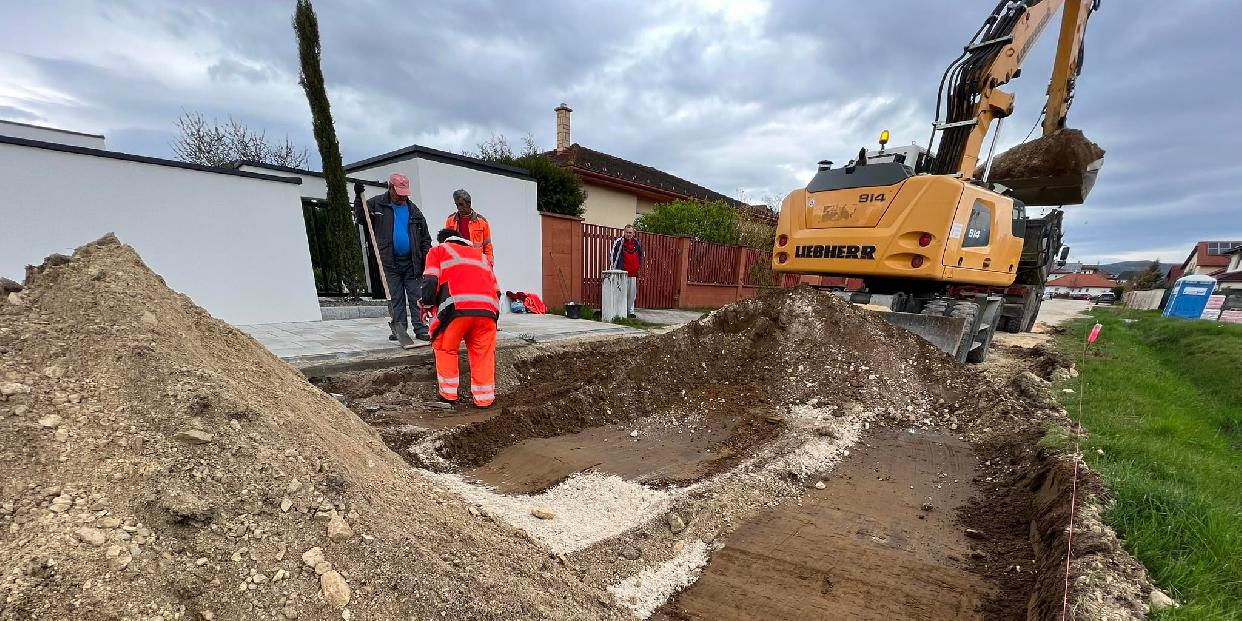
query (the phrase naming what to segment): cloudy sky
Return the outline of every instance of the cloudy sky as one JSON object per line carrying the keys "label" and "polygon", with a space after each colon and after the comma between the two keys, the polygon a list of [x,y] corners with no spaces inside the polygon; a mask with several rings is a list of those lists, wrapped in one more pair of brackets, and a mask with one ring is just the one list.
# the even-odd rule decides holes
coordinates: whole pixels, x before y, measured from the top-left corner
{"label": "cloudy sky", "polygon": [[[390,0],[318,1],[325,70],[340,142],[347,163],[413,143],[453,151],[471,148],[494,133],[516,139],[530,132],[542,148],[554,146],[554,107],[562,101],[573,107],[573,141],[674,173],[727,194],[759,201],[806,184],[818,159],[846,160],[887,127],[896,145],[927,141],[939,76],[995,3],[991,0],[850,2],[815,0],[687,0],[683,1],[469,0],[436,3]],[[1089,25],[1084,71],[1069,121],[1107,150],[1106,165],[1087,205],[1069,209],[1069,242],[1079,260],[1159,258],[1180,261],[1199,239],[1242,239],[1242,89],[1237,78],[1242,45],[1234,29],[1242,19],[1242,2],[1197,0],[1105,0]],[[110,149],[169,157],[175,119],[184,110],[235,118],[314,150],[306,101],[298,85],[296,48],[290,24],[292,0],[157,1],[153,0],[48,1],[10,4],[0,25],[0,118],[107,135]],[[1021,78],[1011,84],[1018,101],[1001,134],[1001,147],[1020,142],[1038,119],[1055,43],[1055,25],[1031,53]]]}

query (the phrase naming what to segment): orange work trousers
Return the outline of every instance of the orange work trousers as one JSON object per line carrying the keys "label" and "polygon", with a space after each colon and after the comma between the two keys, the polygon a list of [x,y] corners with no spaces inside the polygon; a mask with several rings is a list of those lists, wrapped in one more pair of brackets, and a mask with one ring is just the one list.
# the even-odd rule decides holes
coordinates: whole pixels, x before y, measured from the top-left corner
{"label": "orange work trousers", "polygon": [[497,329],[496,320],[486,317],[467,316],[454,318],[435,339],[433,345],[439,394],[447,400],[457,400],[460,385],[459,350],[462,341],[466,341],[471,379],[471,394],[476,405],[489,406],[495,401],[495,360]]}

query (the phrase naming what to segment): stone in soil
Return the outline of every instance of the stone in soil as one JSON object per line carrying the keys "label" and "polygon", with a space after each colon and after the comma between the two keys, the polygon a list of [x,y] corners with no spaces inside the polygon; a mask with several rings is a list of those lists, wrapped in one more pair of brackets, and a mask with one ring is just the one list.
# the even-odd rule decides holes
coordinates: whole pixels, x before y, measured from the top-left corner
{"label": "stone in soil", "polygon": [[667,517],[667,523],[669,530],[673,533],[679,533],[685,529],[686,525],[682,517],[674,512],[670,512]]}
{"label": "stone in soil", "polygon": [[107,540],[107,534],[102,530],[91,527],[81,527],[76,530],[74,534],[80,541],[86,544],[97,547],[102,546]]}
{"label": "stone in soil", "polygon": [[189,429],[178,432],[173,438],[187,444],[196,445],[211,443],[214,439],[214,434],[198,429]]}
{"label": "stone in soil", "polygon": [[341,574],[334,570],[325,573],[320,576],[320,584],[324,597],[331,606],[339,610],[344,609],[349,603],[351,596],[351,589]]}
{"label": "stone in soil", "polygon": [[353,530],[346,520],[334,511],[331,516],[327,525],[327,534],[329,538],[334,541],[346,541],[354,536]]}

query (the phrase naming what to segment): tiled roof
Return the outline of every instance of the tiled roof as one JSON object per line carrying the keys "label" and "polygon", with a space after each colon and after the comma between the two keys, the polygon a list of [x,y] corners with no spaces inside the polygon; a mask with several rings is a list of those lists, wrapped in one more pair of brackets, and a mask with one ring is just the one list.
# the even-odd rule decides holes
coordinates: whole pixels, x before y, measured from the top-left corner
{"label": "tiled roof", "polygon": [[663,171],[585,147],[575,143],[562,151],[549,151],[545,155],[561,166],[570,167],[592,172],[626,182],[638,184],[657,191],[677,195],[682,197],[707,201],[722,201],[739,208],[752,208],[747,204]]}
{"label": "tiled roof", "polygon": [[1048,282],[1047,286],[1051,287],[1082,288],[1111,288],[1117,286],[1116,282],[1110,280],[1099,274],[1080,274],[1067,275]]}

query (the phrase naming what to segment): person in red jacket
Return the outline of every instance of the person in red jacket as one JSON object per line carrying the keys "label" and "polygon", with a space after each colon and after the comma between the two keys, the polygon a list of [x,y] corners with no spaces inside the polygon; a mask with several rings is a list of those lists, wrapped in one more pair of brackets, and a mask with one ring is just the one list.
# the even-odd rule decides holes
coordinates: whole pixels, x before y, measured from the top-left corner
{"label": "person in red jacket", "polygon": [[471,394],[476,407],[487,408],[493,405],[495,398],[495,355],[498,319],[500,310],[499,289],[492,265],[485,253],[453,229],[445,228],[437,236],[438,243],[427,255],[422,284],[420,306],[432,315],[429,326],[435,358],[439,398],[442,402],[457,403],[460,385],[460,376],[458,354],[462,340],[466,342],[470,371]]}
{"label": "person in red jacket", "polygon": [[627,275],[627,303],[628,317],[632,319],[636,317],[635,312],[635,304],[638,288],[638,276],[644,262],[643,248],[635,233],[633,224],[624,226],[622,237],[617,238],[614,242],[610,254],[609,264],[611,269],[625,271]]}

